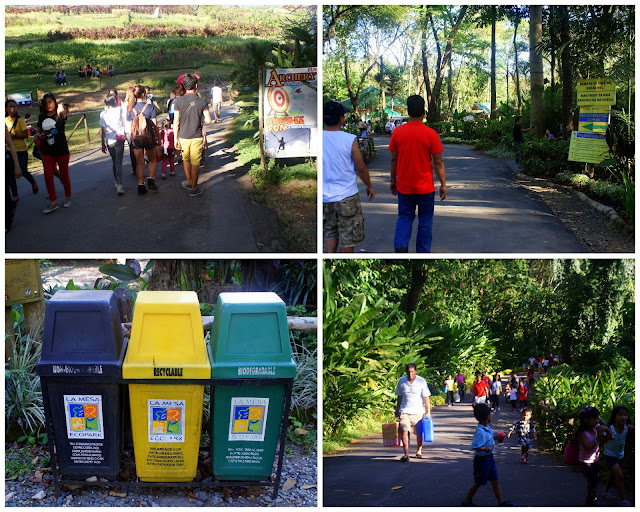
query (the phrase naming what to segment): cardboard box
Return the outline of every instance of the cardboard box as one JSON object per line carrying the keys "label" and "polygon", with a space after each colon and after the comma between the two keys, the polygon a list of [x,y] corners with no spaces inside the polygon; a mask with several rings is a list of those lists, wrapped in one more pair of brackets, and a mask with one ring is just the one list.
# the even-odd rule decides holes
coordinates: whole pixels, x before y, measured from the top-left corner
{"label": "cardboard box", "polygon": [[398,447],[402,446],[402,442],[399,433],[399,425],[398,421],[393,423],[387,423],[382,425],[383,446],[388,447]]}

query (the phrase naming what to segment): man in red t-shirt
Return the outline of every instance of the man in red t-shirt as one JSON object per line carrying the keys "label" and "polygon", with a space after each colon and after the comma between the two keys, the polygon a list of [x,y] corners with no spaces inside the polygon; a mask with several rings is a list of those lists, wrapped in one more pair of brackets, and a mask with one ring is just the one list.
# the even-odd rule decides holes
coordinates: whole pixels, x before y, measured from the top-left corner
{"label": "man in red t-shirt", "polygon": [[471,392],[473,397],[473,401],[472,406],[474,407],[478,404],[485,404],[487,400],[488,390],[486,383],[482,378],[481,373],[476,373],[476,380],[471,387]]}
{"label": "man in red t-shirt", "polygon": [[394,251],[400,253],[407,253],[417,206],[418,212],[418,229],[416,243],[416,251],[430,253],[431,247],[435,189],[433,181],[433,172],[434,168],[440,182],[440,200],[444,200],[447,196],[444,162],[442,156],[443,149],[437,133],[422,122],[425,114],[425,101],[420,95],[414,95],[407,98],[409,121],[393,130],[389,146],[392,156],[390,178],[390,192],[398,197],[398,218],[396,223],[394,239]]}

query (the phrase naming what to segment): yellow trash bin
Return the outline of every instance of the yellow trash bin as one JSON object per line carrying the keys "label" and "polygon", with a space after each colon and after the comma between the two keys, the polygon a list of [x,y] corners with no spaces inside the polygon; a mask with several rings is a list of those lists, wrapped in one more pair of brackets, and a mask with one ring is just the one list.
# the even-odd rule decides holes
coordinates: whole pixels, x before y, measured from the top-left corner
{"label": "yellow trash bin", "polygon": [[[135,307],[130,341],[123,365],[123,379],[157,379],[159,384],[129,384],[131,419],[137,475],[143,482],[187,482],[193,480],[196,474],[201,431],[204,385],[179,384],[182,379],[210,379],[211,370],[205,345],[200,311],[196,292],[168,291],[143,291],[138,294]],[[168,385],[159,381],[172,381]]]}

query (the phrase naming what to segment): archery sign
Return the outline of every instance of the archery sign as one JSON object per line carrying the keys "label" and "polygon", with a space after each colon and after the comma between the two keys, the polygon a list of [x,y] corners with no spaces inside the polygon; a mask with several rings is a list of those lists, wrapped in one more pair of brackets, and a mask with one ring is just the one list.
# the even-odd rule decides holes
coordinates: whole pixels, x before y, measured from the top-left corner
{"label": "archery sign", "polygon": [[315,156],[317,135],[317,68],[306,68],[270,69],[266,71],[265,92],[266,101],[264,111],[265,141],[265,150],[268,157],[279,158]]}

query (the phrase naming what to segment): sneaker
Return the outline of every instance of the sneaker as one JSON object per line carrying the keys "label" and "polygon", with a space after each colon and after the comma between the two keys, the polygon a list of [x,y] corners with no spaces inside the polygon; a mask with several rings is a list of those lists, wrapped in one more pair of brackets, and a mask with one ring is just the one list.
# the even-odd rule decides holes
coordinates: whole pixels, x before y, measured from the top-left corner
{"label": "sneaker", "polygon": [[185,180],[186,181],[182,181],[181,186],[186,189],[191,191],[192,189],[191,185]]}
{"label": "sneaker", "polygon": [[124,190],[122,184],[117,184],[116,187],[117,193],[121,195],[124,194]]}
{"label": "sneaker", "polygon": [[196,189],[191,191],[189,195],[192,197],[195,197],[202,194],[202,190],[200,187],[196,187]]}
{"label": "sneaker", "polygon": [[529,462],[528,458],[526,455],[523,459],[523,462],[526,464],[530,463]]}
{"label": "sneaker", "polygon": [[138,195],[143,195],[147,193],[148,193],[148,191],[145,186],[144,184],[138,184]]}
{"label": "sneaker", "polygon": [[55,204],[51,204],[45,209],[43,211],[44,214],[48,214],[58,209],[60,204],[56,203]]}
{"label": "sneaker", "polygon": [[175,176],[175,172],[173,171],[171,171],[170,174],[170,176],[173,176],[171,177]]}
{"label": "sneaker", "polygon": [[153,178],[147,178],[147,186],[149,190],[158,190],[158,188],[155,183],[155,179]]}
{"label": "sneaker", "polygon": [[161,179],[166,179],[166,172],[163,172],[161,177],[163,178]]}
{"label": "sneaker", "polygon": [[65,199],[63,206],[65,208],[67,208],[71,206],[71,199]]}
{"label": "sneaker", "polygon": [[403,246],[400,246],[395,249],[396,254],[397,253],[408,253],[408,248]]}

